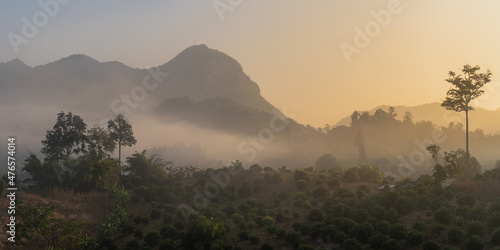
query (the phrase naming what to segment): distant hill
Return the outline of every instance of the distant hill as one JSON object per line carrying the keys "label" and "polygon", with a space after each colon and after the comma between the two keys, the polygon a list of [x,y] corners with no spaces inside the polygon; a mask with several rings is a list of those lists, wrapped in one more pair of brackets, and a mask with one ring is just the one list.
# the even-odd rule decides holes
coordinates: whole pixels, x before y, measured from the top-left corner
{"label": "distant hill", "polygon": [[216,50],[208,48],[205,44],[192,46],[187,48],[166,64],[159,66],[162,72],[169,72],[170,74],[165,83],[165,86],[154,93],[164,98],[183,97],[185,96],[197,101],[222,97],[232,100],[243,105],[271,113],[274,108],[271,104],[260,95],[260,87],[248,77],[243,71],[242,67],[236,60],[225,54]]}
{"label": "distant hill", "polygon": [[[187,48],[170,61],[160,66],[148,69],[137,69],[129,67],[119,62],[106,62],[102,63],[85,55],[74,55],[43,65],[31,67],[16,59],[6,63],[0,63],[0,104],[16,102],[59,106],[69,110],[77,110],[100,111],[108,114],[113,102],[119,101],[116,110],[122,110],[120,106],[127,105],[124,98],[134,97],[134,88],[143,85],[144,80],[152,71],[168,73],[168,77],[163,77],[159,85],[152,90],[146,92],[147,96],[141,100],[139,112],[151,111],[164,100],[177,97],[188,97],[196,101],[224,97],[245,106],[267,112],[272,113],[275,107],[261,96],[259,86],[244,73],[242,67],[236,60],[221,52],[209,48],[205,45],[196,45]],[[154,84],[154,75],[147,80]]]}
{"label": "distant hill", "polygon": [[[410,112],[413,117],[413,121],[430,121],[439,126],[448,126],[450,122],[458,123],[461,122],[465,126],[465,113],[463,112],[459,113],[447,110],[439,105],[441,104],[436,102],[415,106],[394,106],[396,114],[398,114],[396,118],[402,120],[406,112]],[[493,111],[482,108],[475,108],[475,110],[469,113],[469,125],[471,130],[482,129],[485,133],[500,134],[500,109]],[[336,124],[333,126],[338,126],[343,125],[348,127],[351,123],[351,117],[347,117],[342,119]],[[390,106],[382,105],[374,108],[368,111],[371,115],[378,109],[388,110]]]}

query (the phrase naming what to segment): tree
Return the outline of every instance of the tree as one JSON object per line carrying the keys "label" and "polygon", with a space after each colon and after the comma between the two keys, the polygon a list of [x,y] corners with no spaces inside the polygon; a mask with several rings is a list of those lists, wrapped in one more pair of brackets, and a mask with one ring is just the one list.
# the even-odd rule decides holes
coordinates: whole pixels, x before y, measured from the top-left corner
{"label": "tree", "polygon": [[122,113],[120,114],[112,120],[108,120],[108,129],[112,138],[118,143],[119,155],[119,167],[121,172],[121,146],[130,146],[135,145],[137,141],[133,135],[132,127],[130,123],[126,120]]}
{"label": "tree", "polygon": [[314,198],[318,198],[317,199],[321,198],[325,199],[324,198],[329,195],[329,192],[327,188],[323,186],[321,186],[319,187],[312,192]]}
{"label": "tree", "polygon": [[21,170],[30,174],[33,178],[28,178],[23,181],[23,183],[30,183],[34,182],[37,184],[32,184],[33,186],[35,185],[40,188],[43,188],[53,186],[57,181],[57,177],[55,173],[53,168],[51,168],[49,164],[43,163],[37,158],[37,156],[32,153],[24,160],[24,168]]}
{"label": "tree", "polygon": [[249,167],[249,172],[254,173],[261,173],[263,169],[259,164],[254,164]]}
{"label": "tree", "polygon": [[332,154],[325,154],[320,157],[317,160],[314,165],[316,169],[325,169],[332,168],[340,166],[340,164]]}
{"label": "tree", "polygon": [[462,68],[463,75],[450,71],[448,76],[450,77],[445,80],[453,85],[448,91],[446,98],[441,105],[448,110],[452,110],[456,112],[460,112],[465,111],[466,115],[466,167],[469,168],[469,160],[470,156],[469,151],[469,133],[468,112],[475,109],[469,103],[483,94],[484,90],[480,89],[487,83],[490,82],[492,73],[488,69],[485,74],[476,72],[481,68],[478,66],[471,67],[468,63]]}
{"label": "tree", "polygon": [[87,153],[84,155],[78,158],[78,164],[73,168],[74,176],[72,184],[73,186],[81,191],[88,191],[92,189],[102,190],[109,187],[113,182],[117,181],[118,176],[117,175],[118,165],[117,160],[109,158],[115,147],[115,143],[108,132],[101,127],[97,125],[87,132]]}
{"label": "tree", "polygon": [[87,139],[85,133],[86,129],[86,125],[81,117],[77,115],[73,115],[70,111],[67,115],[61,111],[58,115],[56,123],[51,131],[47,131],[45,140],[42,140],[43,147],[41,151],[46,157],[49,162],[64,159],[64,157],[69,158],[72,153],[77,154],[81,152],[85,152],[85,147]]}
{"label": "tree", "polygon": [[138,176],[142,178],[148,178],[154,175],[160,177],[167,177],[163,167],[171,162],[166,162],[162,159],[155,155],[149,156],[151,157],[146,157],[146,150],[144,150],[140,153],[136,152],[130,157],[127,157],[126,161],[129,165],[126,170],[131,172],[132,175]]}
{"label": "tree", "polygon": [[228,245],[228,233],[225,223],[218,219],[210,219],[210,220],[203,216],[202,216],[197,219],[191,222],[188,227],[185,237],[184,236],[183,244],[186,249],[225,249]]}

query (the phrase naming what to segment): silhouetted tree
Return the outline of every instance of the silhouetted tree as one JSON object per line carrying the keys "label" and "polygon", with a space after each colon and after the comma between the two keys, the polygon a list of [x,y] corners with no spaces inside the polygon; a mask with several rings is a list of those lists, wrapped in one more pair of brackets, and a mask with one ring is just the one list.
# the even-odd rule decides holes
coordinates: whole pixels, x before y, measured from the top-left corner
{"label": "silhouetted tree", "polygon": [[73,115],[70,111],[67,115],[61,111],[58,115],[56,123],[53,127],[53,130],[47,131],[46,135],[46,139],[42,141],[43,146],[41,151],[45,155],[49,162],[63,159],[64,157],[69,158],[72,153],[77,154],[85,151],[86,137],[85,133],[86,131],[86,125],[81,117],[77,115]]}
{"label": "silhouetted tree", "polygon": [[320,157],[317,160],[314,165],[316,169],[325,169],[332,168],[340,166],[340,164],[332,154],[325,154]]}
{"label": "silhouetted tree", "polygon": [[146,150],[144,150],[140,153],[136,152],[131,157],[127,157],[126,161],[129,165],[126,170],[131,172],[132,175],[136,175],[142,178],[147,178],[153,175],[159,177],[166,176],[165,170],[162,168],[171,162],[166,162],[162,159],[155,155],[149,156],[151,157],[146,157]]}
{"label": "silhouetted tree", "polygon": [[118,143],[119,155],[119,168],[121,173],[121,146],[130,146],[135,145],[137,141],[133,135],[132,127],[130,123],[126,120],[122,113],[120,114],[112,120],[108,120],[108,129],[110,132],[112,138]]}
{"label": "silhouetted tree", "polygon": [[481,96],[484,92],[481,88],[487,83],[491,81],[491,77],[492,73],[488,69],[485,74],[476,72],[481,68],[478,65],[473,67],[468,64],[465,64],[462,70],[463,74],[457,74],[451,70],[449,73],[449,77],[445,80],[453,85],[448,91],[446,98],[441,105],[448,110],[452,110],[456,112],[460,112],[465,111],[466,115],[466,166],[468,169],[470,156],[469,151],[469,133],[468,112],[475,109],[469,105],[471,101]]}

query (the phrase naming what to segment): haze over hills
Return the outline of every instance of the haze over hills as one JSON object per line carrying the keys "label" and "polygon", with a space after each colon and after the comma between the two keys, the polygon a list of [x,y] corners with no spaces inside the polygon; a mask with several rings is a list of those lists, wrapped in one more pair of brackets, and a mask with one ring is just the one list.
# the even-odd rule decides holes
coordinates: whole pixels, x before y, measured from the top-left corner
{"label": "haze over hills", "polygon": [[[407,112],[411,113],[414,121],[431,121],[438,126],[449,126],[450,122],[457,123],[462,123],[465,128],[465,113],[463,112],[459,113],[447,110],[439,105],[441,104],[436,102],[415,106],[394,106],[395,112],[400,115],[396,118],[402,120],[405,113]],[[470,120],[469,121],[470,130],[482,129],[485,133],[500,134],[500,114],[500,108],[494,111],[478,107],[469,113]],[[345,126],[349,126],[351,122],[351,117],[345,117],[335,124],[334,127],[343,125]],[[374,114],[378,109],[388,110],[390,106],[386,105],[380,105],[368,111],[370,114]]]}
{"label": "haze over hills", "polygon": [[[410,154],[415,149],[414,140],[426,140],[432,133],[433,125],[428,123],[408,127],[391,120],[383,127],[376,121],[366,122],[363,147],[367,155],[366,160],[358,161],[360,132],[350,127],[350,118],[343,119],[334,126],[346,125],[329,131],[306,126],[287,118],[261,95],[258,84],[253,82],[236,60],[223,53],[203,45],[196,45],[187,48],[167,63],[148,69],[131,68],[119,62],[100,62],[85,55],[73,55],[48,64],[31,67],[18,60],[0,64],[0,109],[11,117],[2,121],[2,136],[18,135],[20,155],[26,155],[27,151],[38,152],[45,134],[54,124],[57,112],[64,111],[80,115],[90,128],[95,124],[105,122],[115,114],[122,112],[128,115],[138,140],[137,146],[123,149],[125,155],[148,148],[171,162],[183,164],[198,164],[202,167],[213,167],[229,160],[240,159],[246,164],[258,163],[275,167],[286,165],[292,168],[313,165],[318,158],[325,154],[331,154],[347,165],[370,162],[393,168],[399,164],[398,156]],[[446,111],[435,103],[412,107],[396,107],[397,118],[401,120],[406,111],[411,111],[414,121],[429,120],[440,126],[447,126],[451,122],[461,122],[460,114]],[[478,110],[471,112],[471,128],[481,127],[486,133],[498,133],[498,111]],[[486,137],[478,132],[476,142],[484,142],[485,151],[477,147],[471,153],[477,153],[490,168],[496,160],[490,153],[500,148],[498,137]],[[461,128],[455,127],[448,131],[450,138],[443,146],[447,151],[463,147]],[[387,111],[389,106],[376,107]],[[187,156],[191,156],[194,162],[190,163]],[[397,129],[399,136],[393,136]]]}

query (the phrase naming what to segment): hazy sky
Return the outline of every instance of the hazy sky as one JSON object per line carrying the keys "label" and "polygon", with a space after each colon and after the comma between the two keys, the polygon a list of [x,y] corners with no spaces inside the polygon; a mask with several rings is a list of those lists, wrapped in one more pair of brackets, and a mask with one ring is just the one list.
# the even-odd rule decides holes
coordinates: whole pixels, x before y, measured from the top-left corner
{"label": "hazy sky", "polygon": [[[85,1],[67,0],[16,1],[0,0],[0,63],[19,58],[32,67],[78,53],[86,54],[100,61],[119,61],[133,67],[142,68],[160,65],[168,61],[185,48],[195,44],[206,44],[210,47],[225,52],[240,62],[244,70],[261,88],[262,95],[279,109],[285,107],[300,122],[317,126],[336,123],[340,118],[350,115],[353,111],[369,109],[381,104],[394,105],[415,105],[438,101],[444,98],[449,85],[444,81],[449,70],[458,71],[465,63],[476,64],[493,71],[493,81],[498,81],[500,73],[500,1],[447,1],[373,0],[367,1],[299,0],[203,0],[136,1],[112,0],[105,1],[89,0]],[[500,86],[492,90],[491,97],[481,102],[484,107],[495,109],[500,107]],[[14,37],[28,43],[18,43],[16,52],[10,40]],[[23,29],[27,20],[34,24],[37,30]],[[349,48],[350,56],[345,57],[342,48]],[[46,11],[39,3],[50,3]],[[214,5],[220,8],[218,13]]]}

